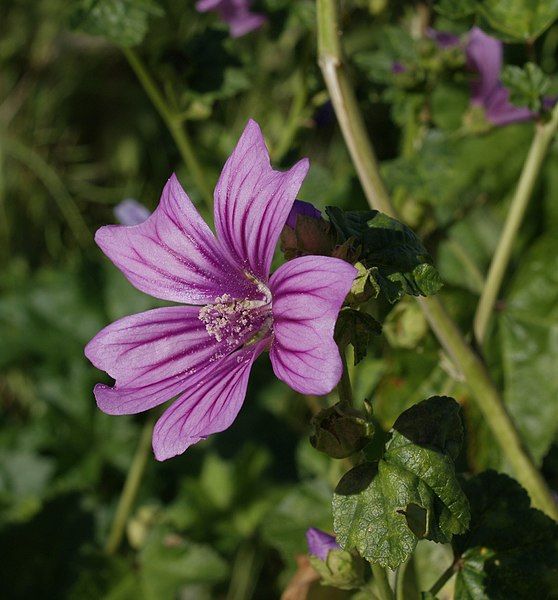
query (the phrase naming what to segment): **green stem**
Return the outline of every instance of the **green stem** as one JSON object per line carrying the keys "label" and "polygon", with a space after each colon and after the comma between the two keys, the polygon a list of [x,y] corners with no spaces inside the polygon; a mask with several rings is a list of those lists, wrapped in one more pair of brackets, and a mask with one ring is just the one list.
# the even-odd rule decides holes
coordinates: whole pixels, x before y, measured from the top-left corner
{"label": "green stem", "polygon": [[144,425],[132,462],[130,466],[111,527],[105,548],[106,553],[110,555],[116,553],[121,542],[129,515],[133,507],[145,470],[151,447],[151,440],[153,428],[153,419],[148,419]]}
{"label": "green stem", "polygon": [[164,121],[175,142],[180,154],[190,173],[209,211],[212,210],[213,202],[211,190],[207,184],[203,171],[197,159],[190,139],[186,131],[182,116],[171,109],[138,54],[131,48],[124,47],[122,50],[147,95]]}
{"label": "green stem", "polygon": [[429,591],[434,597],[438,592],[440,592],[445,585],[452,577],[456,572],[455,564],[451,564],[442,574],[439,578],[433,585]]}
{"label": "green stem", "polygon": [[380,600],[393,600],[394,596],[388,578],[386,569],[376,564],[372,564],[371,567],[373,577]]}
{"label": "green stem", "polygon": [[489,322],[509,263],[516,238],[551,142],[558,128],[558,104],[554,109],[550,121],[544,124],[537,124],[535,133],[514,195],[510,204],[502,233],[499,239],[497,248],[492,260],[476,312],[474,322],[474,332],[478,344],[482,345],[485,338]]}
{"label": "green stem", "polygon": [[398,567],[396,574],[395,593],[396,600],[405,600],[405,575],[408,567],[412,559],[408,559]]}
{"label": "green stem", "polygon": [[380,175],[378,162],[367,134],[363,118],[343,62],[338,32],[339,27],[335,0],[317,0],[318,46],[319,63],[325,80],[336,115],[352,159],[367,198],[373,198],[375,207],[385,213],[394,217],[395,211]]}
{"label": "green stem", "polygon": [[[465,339],[438,299],[434,298],[420,298],[419,302],[432,329],[442,346],[465,377],[473,397],[512,467],[519,482],[527,489],[535,506],[558,521],[558,506],[555,502],[546,483],[537,469],[529,453],[524,447],[514,424],[507,412],[500,396],[483,363]],[[366,131],[360,110],[343,65],[338,35],[339,28],[335,0],[317,0],[318,37],[320,63],[344,137],[352,157],[370,206],[393,216],[397,215],[379,173],[379,167]]]}

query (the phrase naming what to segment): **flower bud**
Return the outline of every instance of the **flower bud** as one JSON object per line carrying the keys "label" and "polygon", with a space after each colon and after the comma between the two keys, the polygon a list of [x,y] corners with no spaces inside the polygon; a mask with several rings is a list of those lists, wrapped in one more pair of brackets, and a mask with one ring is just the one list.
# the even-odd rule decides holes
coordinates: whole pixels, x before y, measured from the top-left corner
{"label": "flower bud", "polygon": [[336,542],[334,537],[316,528],[310,528],[306,535],[308,543],[311,564],[321,577],[323,584],[342,589],[352,589],[361,587],[363,583],[364,563],[361,557],[348,551],[342,550]]}
{"label": "flower bud", "polygon": [[287,219],[286,224],[281,234],[281,248],[287,260],[306,255],[315,255],[330,256],[335,245],[335,238],[330,226],[321,216],[321,212],[309,203],[296,200]]}
{"label": "flower bud", "polygon": [[369,421],[364,413],[341,403],[337,403],[333,406],[323,410],[313,417],[312,424],[314,431],[310,438],[311,445],[316,449],[338,459],[345,458],[361,450],[369,443],[374,432],[373,424]]}

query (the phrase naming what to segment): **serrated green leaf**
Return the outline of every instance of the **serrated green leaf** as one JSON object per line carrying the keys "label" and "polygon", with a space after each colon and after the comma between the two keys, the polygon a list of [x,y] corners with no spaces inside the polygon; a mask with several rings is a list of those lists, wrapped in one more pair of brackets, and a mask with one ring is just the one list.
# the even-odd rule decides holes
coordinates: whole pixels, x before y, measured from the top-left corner
{"label": "serrated green leaf", "polygon": [[458,404],[453,399],[442,397],[433,397],[405,411],[395,423],[393,436],[387,445],[383,459],[376,463],[364,463],[349,471],[342,479],[336,489],[333,502],[334,524],[337,540],[344,549],[355,548],[370,562],[393,568],[405,561],[413,551],[420,537],[446,542],[455,534],[465,532],[469,521],[468,502],[461,489],[455,473],[454,459],[460,447],[463,433]]}
{"label": "serrated green leaf", "polygon": [[343,211],[336,207],[327,207],[326,212],[338,234],[338,238],[341,243],[350,242],[355,250],[359,249],[359,260],[367,269],[375,269],[372,274],[383,293],[390,302],[396,302],[403,294],[420,295],[430,295],[436,293],[442,285],[438,273],[431,263],[431,259],[418,237],[407,226],[378,211]]}
{"label": "serrated green leaf", "polygon": [[558,16],[558,0],[482,0],[477,3],[478,10],[487,20],[492,27],[502,33],[517,40],[534,40],[542,34],[554,21]]}
{"label": "serrated green leaf", "polygon": [[455,600],[506,600],[512,598],[558,598],[558,525],[540,511],[530,508],[530,500],[524,489],[515,481],[508,476],[491,471],[486,471],[466,482],[464,488],[471,504],[471,528],[467,534],[454,537],[453,544],[459,567],[455,590]]}
{"label": "serrated green leaf", "polygon": [[550,80],[540,68],[535,63],[527,63],[523,68],[513,65],[507,65],[502,72],[502,81],[510,91],[510,101],[517,106],[525,106],[534,112],[539,112],[543,105],[543,96],[547,92],[550,85]]}
{"label": "serrated green leaf", "polygon": [[514,278],[506,295],[504,307],[498,319],[499,336],[501,341],[504,378],[504,397],[507,405],[518,426],[523,438],[538,461],[542,460],[558,431],[558,373],[556,369],[558,362],[558,348],[556,344],[558,333],[558,240],[553,233],[543,237],[523,256],[521,265]]}
{"label": "serrated green leaf", "polygon": [[71,26],[75,29],[93,35],[101,36],[117,44],[124,46],[133,46],[141,43],[148,29],[148,17],[162,15],[162,10],[154,0],[81,0],[73,9],[70,20]]}

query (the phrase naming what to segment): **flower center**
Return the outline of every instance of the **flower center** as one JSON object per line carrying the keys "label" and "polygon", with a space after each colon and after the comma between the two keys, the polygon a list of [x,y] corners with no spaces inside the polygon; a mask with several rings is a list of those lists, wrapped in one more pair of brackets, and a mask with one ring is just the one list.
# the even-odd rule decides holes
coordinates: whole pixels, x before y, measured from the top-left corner
{"label": "flower center", "polygon": [[267,335],[272,326],[271,295],[268,289],[260,283],[259,287],[264,295],[263,300],[234,299],[228,293],[216,298],[213,304],[203,306],[199,312],[199,318],[204,324],[208,334],[231,349],[258,341]]}

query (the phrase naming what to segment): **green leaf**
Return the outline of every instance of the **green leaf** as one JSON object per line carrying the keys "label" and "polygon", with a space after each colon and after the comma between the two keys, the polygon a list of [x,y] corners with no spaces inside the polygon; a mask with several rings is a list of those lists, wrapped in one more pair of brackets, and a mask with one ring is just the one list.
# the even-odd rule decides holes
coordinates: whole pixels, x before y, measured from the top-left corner
{"label": "green leaf", "polygon": [[148,20],[150,16],[160,16],[163,11],[154,0],[81,0],[73,9],[70,21],[71,26],[75,29],[93,35],[101,36],[117,44],[124,46],[134,46],[142,42],[148,29]]}
{"label": "green leaf", "polygon": [[337,540],[344,549],[355,548],[370,562],[393,568],[405,561],[413,551],[420,537],[447,543],[454,534],[465,532],[469,522],[469,506],[456,477],[454,462],[462,442],[463,431],[458,404],[452,399],[444,397],[433,397],[405,411],[395,423],[393,436],[387,445],[383,459],[376,463],[364,463],[349,471],[339,482],[333,499],[334,525]]}
{"label": "green leaf", "polygon": [[366,356],[368,347],[374,337],[381,334],[382,330],[382,326],[376,319],[366,312],[349,308],[345,308],[340,313],[335,328],[335,339],[340,346],[344,347],[350,343],[354,349],[354,364],[357,364]]}
{"label": "green leaf", "polygon": [[492,27],[505,35],[518,40],[534,40],[542,34],[554,21],[558,16],[558,0],[484,0],[477,3],[479,13],[484,16]]}
{"label": "green leaf", "polygon": [[491,471],[486,471],[466,482],[464,488],[471,504],[471,528],[467,534],[455,537],[453,543],[460,569],[457,576],[455,591],[455,600],[483,600],[488,599],[501,600],[513,598],[557,598],[558,584],[558,525],[540,511],[530,508],[530,500],[524,489],[515,481],[508,476]]}
{"label": "green leaf", "polygon": [[343,211],[336,207],[327,207],[326,211],[337,232],[340,243],[351,242],[354,250],[359,252],[359,260],[367,269],[374,269],[373,275],[379,287],[389,301],[394,302],[404,294],[421,295],[430,295],[436,293],[442,285],[438,273],[431,263],[431,259],[418,237],[407,226],[377,211]]}
{"label": "green leaf", "polygon": [[521,264],[507,292],[503,310],[498,320],[505,386],[504,396],[507,405],[518,426],[520,433],[537,460],[541,461],[558,432],[558,356],[557,338],[558,334],[558,240],[553,233],[541,238],[522,258]]}
{"label": "green leaf", "polygon": [[534,112],[539,112],[543,106],[542,100],[550,85],[550,80],[540,68],[535,63],[528,63],[522,68],[512,65],[507,65],[502,72],[502,82],[507,86],[510,91],[510,99],[513,104],[517,106],[525,106]]}

